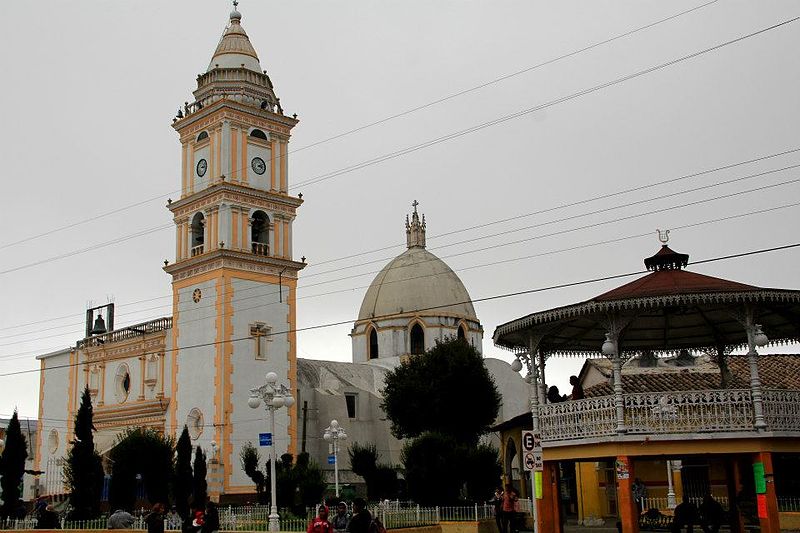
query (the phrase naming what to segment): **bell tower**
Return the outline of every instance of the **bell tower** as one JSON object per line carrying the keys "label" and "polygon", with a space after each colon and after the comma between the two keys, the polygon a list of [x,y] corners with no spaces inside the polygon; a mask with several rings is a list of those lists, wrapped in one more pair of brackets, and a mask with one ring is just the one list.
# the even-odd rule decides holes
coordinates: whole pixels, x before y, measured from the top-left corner
{"label": "bell tower", "polygon": [[[257,444],[259,432],[266,431],[264,421],[246,405],[250,388],[261,385],[267,372],[276,372],[281,382],[296,390],[295,288],[299,271],[306,265],[292,259],[292,225],[302,199],[288,195],[287,145],[297,119],[284,114],[272,83],[241,24],[242,16],[235,3],[230,18],[206,71],[198,76],[193,102],[185,102],[172,122],[181,142],[181,198],[168,204],[176,226],[176,260],[163,269],[172,276],[173,294],[172,384],[173,396],[166,423],[177,437],[187,423],[195,446],[204,447],[212,465],[209,484],[210,494],[252,492],[252,485],[239,466],[239,452],[247,440]],[[297,422],[295,411],[276,412],[276,453],[294,452]]]}

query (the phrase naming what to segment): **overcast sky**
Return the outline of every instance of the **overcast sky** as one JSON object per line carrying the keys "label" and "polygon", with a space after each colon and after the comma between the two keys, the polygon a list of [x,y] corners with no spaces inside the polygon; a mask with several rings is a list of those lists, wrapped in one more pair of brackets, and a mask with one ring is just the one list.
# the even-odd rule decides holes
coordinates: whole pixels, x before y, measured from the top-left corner
{"label": "overcast sky", "polygon": [[[727,184],[718,183],[800,164],[800,151],[593,202],[435,238],[439,235],[800,147],[800,20],[682,62],[396,158],[292,190],[305,194],[294,228],[294,256],[308,258],[298,291],[298,327],[355,319],[366,287],[381,267],[404,249],[404,217],[415,198],[428,220],[428,247],[459,273],[473,299],[642,269],[642,259],[658,250],[655,228],[672,228],[670,246],[696,260],[795,242],[800,214],[800,171],[789,169]],[[117,327],[171,314],[170,277],[161,270],[163,259],[174,259],[174,230],[165,203],[179,187],[179,141],[170,124],[178,106],[190,99],[197,74],[204,71],[228,19],[230,4],[223,1],[48,1],[0,3],[0,46],[2,61],[0,149],[3,206],[0,210],[0,374],[38,368],[34,355],[74,344],[82,335],[86,303],[117,302]],[[290,185],[534,107],[757,31],[800,15],[797,1],[720,1],[648,29],[350,135],[303,150],[308,145],[536,65],[703,4],[709,1],[357,1],[241,0],[242,21],[287,113],[300,115],[290,146]],[[484,354],[510,360],[510,355],[491,344],[495,326],[528,313],[589,298],[624,282],[617,280],[475,304],[485,330]],[[797,249],[694,267],[696,271],[761,286],[800,288]],[[350,360],[349,324],[299,333],[299,357]],[[38,374],[0,376],[0,417],[18,406],[22,415],[37,416]],[[582,359],[551,360],[548,381],[563,387]],[[47,260],[142,232],[147,234],[57,260]],[[121,212],[17,244],[21,241],[121,208]],[[769,188],[680,208],[667,208],[773,185]],[[389,246],[393,248],[337,262],[327,261]],[[631,204],[706,186],[685,194]]]}

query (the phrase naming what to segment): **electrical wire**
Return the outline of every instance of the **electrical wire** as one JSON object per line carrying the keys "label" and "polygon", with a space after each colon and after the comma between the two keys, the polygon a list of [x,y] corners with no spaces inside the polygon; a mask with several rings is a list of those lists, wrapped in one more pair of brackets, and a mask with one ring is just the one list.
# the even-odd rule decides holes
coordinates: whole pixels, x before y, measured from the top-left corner
{"label": "electrical wire", "polygon": [[[418,106],[354,128],[292,150],[287,152],[287,156],[352,134],[431,107],[436,105],[501,82],[511,78],[557,62],[574,56],[677,18],[701,9],[719,1],[713,0],[700,5],[659,20],[647,24],[546,61],[505,75]],[[35,235],[16,241],[0,245],[1,249],[27,242],[46,236],[137,207],[168,196],[172,194],[179,194],[180,189],[118,208]],[[246,171],[246,166],[238,171]]]}
{"label": "electrical wire", "polygon": [[[655,210],[650,210],[626,216],[562,230],[505,243],[500,243],[478,249],[460,252],[444,256],[440,259],[446,259],[536,240],[594,228],[604,225],[632,219],[667,211],[683,208],[769,189],[789,184],[800,182],[800,177],[792,180],[782,182],[687,203],[683,203]],[[638,204],[653,200],[653,199],[639,201],[584,214],[580,214],[555,221],[546,222],[523,229],[529,229],[598,213]],[[375,274],[381,271],[370,271],[339,278],[300,286],[296,290],[305,290],[312,287],[358,278],[368,275]],[[700,187],[702,189],[717,185],[732,183],[796,167],[800,165],[796,165],[754,174]],[[259,299],[279,294],[273,290],[268,293],[234,298],[235,303],[257,298]],[[661,199],[697,191],[697,188],[655,197],[654,199]],[[0,347],[31,342],[30,338],[6,343],[0,345]],[[214,308],[216,304],[207,304],[203,306],[192,305],[192,310],[196,311],[203,308]],[[409,265],[415,267],[422,263],[441,260],[436,257]],[[261,304],[253,308],[240,309],[239,311],[265,307],[279,303],[273,302],[266,304]],[[43,337],[39,336],[36,340],[64,336],[66,332]],[[217,316],[217,314],[197,318],[190,321],[206,320]],[[491,235],[494,237],[519,231],[519,229],[513,229],[499,234]],[[43,332],[47,329],[41,329],[34,332],[28,332],[18,335],[29,335]],[[240,289],[237,293],[264,288],[254,287],[250,289]],[[414,278],[403,278],[393,282],[404,282]],[[455,244],[463,244],[473,241],[463,241]],[[334,272],[342,269],[336,269],[327,272]],[[167,306],[159,306],[154,309],[162,308]],[[382,258],[382,262],[388,261]],[[354,288],[346,290],[357,290]],[[49,328],[58,329],[62,327]]]}
{"label": "electrical wire", "polygon": [[[460,305],[464,305],[509,298],[596,283],[631,277],[637,275],[647,274],[649,270],[640,270],[630,272],[615,274],[517,291],[492,295],[480,298],[454,302],[405,311],[401,314],[395,313],[372,317],[373,320],[385,320],[409,313],[417,313]],[[747,251],[690,262],[689,265],[705,264],[785,250],[800,247],[800,242],[784,245]],[[265,336],[275,336],[321,329],[350,324],[358,320],[357,318],[286,329],[281,331],[269,332]],[[251,336],[188,345],[177,349],[169,348],[155,352],[142,352],[140,356],[153,355],[183,350],[221,345],[248,340],[253,341]],[[74,362],[36,369],[31,369],[0,373],[0,378],[75,367],[85,365],[85,361]]]}

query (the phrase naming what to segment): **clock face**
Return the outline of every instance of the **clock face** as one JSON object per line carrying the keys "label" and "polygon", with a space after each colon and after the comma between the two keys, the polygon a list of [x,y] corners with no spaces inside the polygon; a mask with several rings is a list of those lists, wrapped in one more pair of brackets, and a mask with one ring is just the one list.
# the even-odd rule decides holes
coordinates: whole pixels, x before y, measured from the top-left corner
{"label": "clock face", "polygon": [[207,161],[204,159],[200,159],[197,164],[196,169],[197,174],[199,177],[203,177],[206,173],[207,169]]}
{"label": "clock face", "polygon": [[260,175],[265,173],[266,169],[266,165],[263,159],[259,157],[254,157],[251,162],[251,166],[254,172]]}

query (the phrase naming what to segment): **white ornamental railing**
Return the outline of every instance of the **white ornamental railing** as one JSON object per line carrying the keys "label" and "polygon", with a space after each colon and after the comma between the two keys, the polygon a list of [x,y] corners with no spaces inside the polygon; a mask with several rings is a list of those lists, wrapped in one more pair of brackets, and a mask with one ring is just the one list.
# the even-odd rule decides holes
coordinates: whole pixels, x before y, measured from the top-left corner
{"label": "white ornamental railing", "polygon": [[[626,434],[638,435],[736,432],[750,432],[756,433],[751,389],[723,389],[719,390],[685,391],[654,393],[627,393],[623,395]],[[548,442],[613,436],[618,432],[614,396],[604,396],[544,405],[540,407],[540,423],[543,441]],[[764,416],[768,431],[781,432],[800,432],[800,390],[764,389],[763,394]]]}
{"label": "white ornamental railing", "polygon": [[540,407],[540,424],[543,440],[564,440],[597,437],[615,434],[616,430],[615,408],[613,396],[607,396],[550,404]]}
{"label": "white ornamental railing", "polygon": [[764,415],[768,430],[775,431],[792,431],[796,432],[800,431],[800,391],[794,390],[765,389],[763,393]]}
{"label": "white ornamental railing", "polygon": [[626,427],[628,434],[729,432],[753,430],[754,424],[750,389],[729,389],[723,390],[689,391],[658,393],[641,393],[625,394],[624,398]]}

